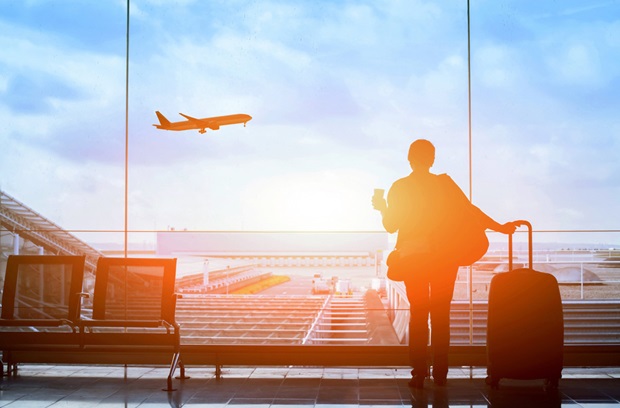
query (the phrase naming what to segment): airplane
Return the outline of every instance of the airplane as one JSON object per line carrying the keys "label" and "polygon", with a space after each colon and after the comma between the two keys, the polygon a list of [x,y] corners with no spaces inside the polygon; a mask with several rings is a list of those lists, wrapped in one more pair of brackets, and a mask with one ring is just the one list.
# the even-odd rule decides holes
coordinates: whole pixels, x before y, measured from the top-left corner
{"label": "airplane", "polygon": [[204,134],[207,128],[214,130],[218,130],[223,125],[227,125],[243,123],[245,128],[248,121],[249,121],[253,118],[249,115],[245,114],[237,114],[204,118],[196,118],[180,113],[179,114],[188,120],[185,121],[171,122],[162,114],[158,111],[155,112],[159,120],[160,124],[152,124],[158,129],[176,131],[198,129],[200,134]]}

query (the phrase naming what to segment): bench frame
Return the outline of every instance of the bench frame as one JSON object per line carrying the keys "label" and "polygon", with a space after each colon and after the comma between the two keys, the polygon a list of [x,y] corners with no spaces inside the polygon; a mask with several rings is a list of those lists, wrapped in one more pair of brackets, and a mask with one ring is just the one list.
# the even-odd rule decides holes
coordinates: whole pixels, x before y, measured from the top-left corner
{"label": "bench frame", "polygon": [[[112,258],[102,257],[98,259],[93,303],[93,318],[86,318],[82,316],[80,299],[89,297],[82,289],[84,269],[84,257],[43,255],[37,256],[9,255],[3,300],[2,318],[0,325],[9,329],[2,332],[0,347],[2,354],[0,374],[4,376],[4,364],[7,365],[6,375],[16,375],[18,363],[122,364],[161,364],[163,356],[172,357],[165,391],[173,391],[172,378],[176,369],[180,369],[180,378],[185,379],[185,367],[181,359],[180,328],[175,319],[175,312],[177,296],[175,292],[176,258]],[[12,317],[17,281],[17,268],[20,263],[49,264],[69,264],[73,266],[69,309],[66,319],[29,319],[21,321]],[[105,300],[110,268],[119,266],[136,267],[164,267],[159,318],[152,320],[106,320]],[[10,329],[14,327],[54,327],[63,325],[71,326],[71,331],[62,333],[39,331],[24,332]],[[140,332],[155,328],[157,332]]]}

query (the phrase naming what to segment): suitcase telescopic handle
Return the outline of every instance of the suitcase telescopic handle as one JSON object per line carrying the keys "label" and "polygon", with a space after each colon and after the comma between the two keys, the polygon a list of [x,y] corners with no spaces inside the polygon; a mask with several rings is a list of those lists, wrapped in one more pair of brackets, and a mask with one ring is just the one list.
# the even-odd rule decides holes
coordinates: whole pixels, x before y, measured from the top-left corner
{"label": "suitcase telescopic handle", "polygon": [[[526,226],[528,230],[528,255],[529,267],[533,269],[533,251],[532,226],[530,222],[525,220],[517,220],[513,221],[516,225],[518,227],[522,226]],[[508,256],[509,260],[509,270],[513,270],[513,234],[509,234],[508,240],[509,240],[508,246],[509,248],[509,252]]]}

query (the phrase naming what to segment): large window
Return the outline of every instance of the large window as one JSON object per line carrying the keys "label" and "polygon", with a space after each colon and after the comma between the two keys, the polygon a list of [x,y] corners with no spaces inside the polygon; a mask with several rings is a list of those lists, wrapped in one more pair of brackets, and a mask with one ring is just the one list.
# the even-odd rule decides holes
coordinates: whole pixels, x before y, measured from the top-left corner
{"label": "large window", "polygon": [[[196,275],[192,284],[206,285],[208,271],[230,280],[229,271],[253,266],[252,282],[262,281],[265,273],[285,278],[245,292],[244,296],[292,295],[291,279],[319,301],[305,307],[315,319],[304,326],[316,329],[316,312],[327,293],[362,295],[367,288],[382,290],[383,262],[395,239],[383,233],[379,214],[369,205],[373,188],[385,188],[410,171],[406,156],[409,143],[418,138],[429,138],[438,148],[434,172],[450,174],[477,205],[500,222],[525,218],[534,224],[535,260],[540,267],[561,277],[564,300],[618,300],[619,197],[620,101],[620,20],[618,3],[487,1],[456,2],[332,1],[209,2],[133,0],[126,2],[3,2],[0,7],[0,189],[39,215],[106,255],[180,255],[181,276]],[[460,302],[485,302],[489,279],[506,264],[506,237],[489,233],[493,245],[485,261],[460,273],[454,300]],[[156,110],[171,122],[199,123],[192,119],[235,114],[251,115],[251,120],[241,123],[176,131],[161,130]],[[218,253],[212,245],[163,254],[162,238],[194,235],[226,239]],[[7,221],[2,227],[2,254],[41,251],[24,241],[16,243]],[[519,258],[524,258],[524,233],[515,236]]]}

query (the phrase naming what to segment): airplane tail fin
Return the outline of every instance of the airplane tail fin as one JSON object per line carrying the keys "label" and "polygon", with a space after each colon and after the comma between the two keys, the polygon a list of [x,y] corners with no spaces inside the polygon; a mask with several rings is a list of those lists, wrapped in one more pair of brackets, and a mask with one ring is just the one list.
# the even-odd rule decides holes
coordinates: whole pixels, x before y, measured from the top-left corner
{"label": "airplane tail fin", "polygon": [[156,111],[156,114],[159,120],[160,124],[158,125],[153,125],[155,126],[165,128],[169,127],[171,123],[165,116],[158,111]]}

